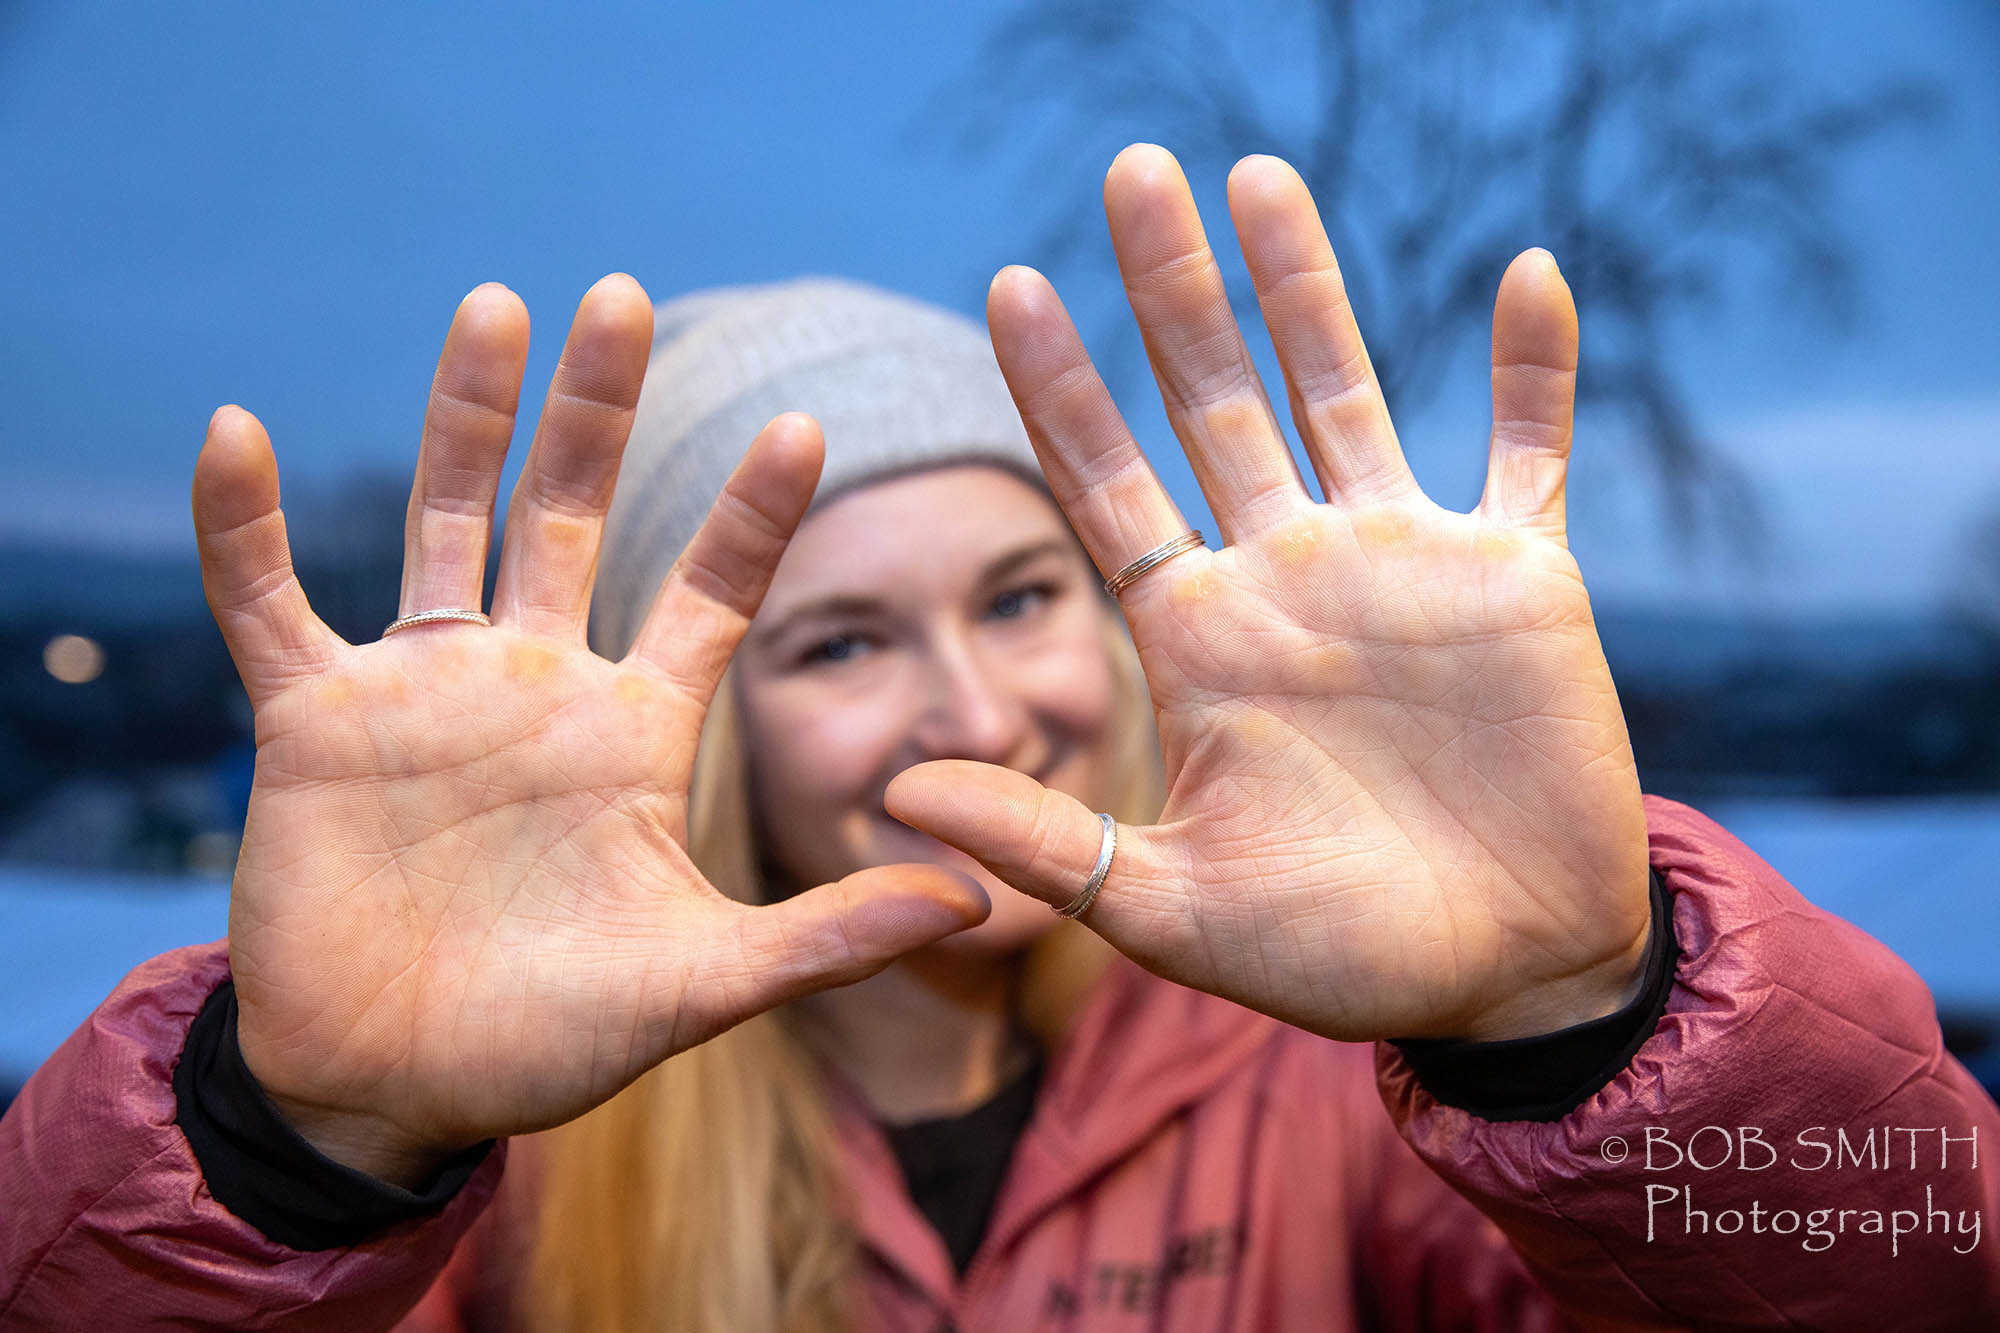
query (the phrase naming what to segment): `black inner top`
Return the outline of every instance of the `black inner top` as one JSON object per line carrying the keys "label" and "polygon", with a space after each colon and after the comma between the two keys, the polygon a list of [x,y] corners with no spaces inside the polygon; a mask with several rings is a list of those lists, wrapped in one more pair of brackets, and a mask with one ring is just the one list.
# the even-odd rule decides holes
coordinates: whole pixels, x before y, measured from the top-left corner
{"label": "black inner top", "polygon": [[912,1200],[943,1238],[957,1272],[963,1275],[984,1234],[1016,1143],[1030,1120],[1042,1079],[1042,1063],[1038,1055],[1028,1068],[987,1101],[960,1115],[883,1128],[900,1164]]}

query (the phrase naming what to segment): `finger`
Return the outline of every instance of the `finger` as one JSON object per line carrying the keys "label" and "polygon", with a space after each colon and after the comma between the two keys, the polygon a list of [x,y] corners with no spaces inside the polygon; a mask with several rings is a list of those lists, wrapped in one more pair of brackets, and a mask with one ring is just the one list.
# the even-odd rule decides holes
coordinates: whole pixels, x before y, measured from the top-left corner
{"label": "finger", "polygon": [[615,274],[598,281],[582,299],[550,387],[533,445],[510,503],[493,611],[494,623],[581,643],[604,521],[650,353],[653,310],[645,293],[631,276]]}
{"label": "finger", "polygon": [[705,708],[767,589],[780,557],[811,501],[825,454],[820,428],[810,416],[792,412],[777,417],[760,432],[712,506],[706,519],[669,571],[627,656],[656,667]]}
{"label": "finger", "polygon": [[1419,489],[1400,447],[1329,242],[1306,184],[1289,165],[1274,157],[1255,156],[1239,162],[1229,178],[1229,201],[1242,249],[1287,384],[1293,418],[1328,501],[1374,503],[1405,498]]}
{"label": "finger", "polygon": [[1282,521],[1311,501],[1243,341],[1185,178],[1176,160],[1163,148],[1139,143],[1122,151],[1106,175],[1104,202],[1127,296],[1139,325],[1169,417],[1227,544]]}
{"label": "finger", "polygon": [[205,595],[254,707],[292,682],[325,669],[343,643],[311,609],[294,573],[279,498],[276,462],[265,430],[253,415],[239,407],[225,406],[213,415],[194,473],[192,504]]}
{"label": "finger", "polygon": [[[1014,265],[997,274],[989,290],[987,316],[995,354],[1052,491],[1097,566],[1107,578],[1141,554],[1188,530],[1188,525],[1126,427],[1053,288],[1039,272]],[[1159,581],[1142,577],[1120,594],[1129,610],[1135,599],[1153,596]],[[1202,557],[1199,551],[1175,558],[1176,566]]]}
{"label": "finger", "polygon": [[485,564],[500,473],[511,441],[528,349],[529,325],[526,308],[515,294],[495,282],[476,289],[462,300],[445,341],[430,394],[406,524],[406,548],[399,616],[432,609],[483,609]]}
{"label": "finger", "polygon": [[1516,258],[1503,276],[1495,306],[1492,352],[1493,425],[1488,475],[1478,512],[1502,522],[1534,529],[1566,542],[1565,483],[1571,441],[1578,352],[1577,318],[1571,292],[1549,252],[1532,248]]}
{"label": "finger", "polygon": [[990,913],[990,899],[970,878],[934,866],[896,865],[868,869],[770,905],[746,908],[736,917],[736,943],[743,988],[730,996],[731,1022],[807,994],[865,979],[906,953],[981,922]]}
{"label": "finger", "polygon": [[[967,853],[1006,883],[1058,909],[1070,905],[1083,889],[1100,855],[1104,828],[1097,815],[1077,799],[1011,769],[967,760],[938,760],[913,766],[894,777],[885,791],[885,807],[891,816]],[[1150,965],[1187,957],[1193,934],[1185,874],[1171,873],[1148,830],[1119,825],[1110,868],[1096,896],[1078,919],[1137,961]]]}

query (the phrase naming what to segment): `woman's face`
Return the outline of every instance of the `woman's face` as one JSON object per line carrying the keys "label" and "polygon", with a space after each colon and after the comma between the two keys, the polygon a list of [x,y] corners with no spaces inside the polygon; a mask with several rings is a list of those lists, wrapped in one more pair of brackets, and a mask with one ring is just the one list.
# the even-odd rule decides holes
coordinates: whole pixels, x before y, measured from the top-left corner
{"label": "woman's face", "polygon": [[974,759],[1013,768],[1099,808],[1113,707],[1113,670],[1102,639],[1097,579],[1066,523],[1047,497],[1002,468],[973,464],[935,468],[861,487],[808,516],[790,542],[736,660],[753,790],[770,858],[789,880],[778,892],[829,882],[863,868],[901,862],[942,864],[972,874],[993,899],[991,918],[936,947],[996,952],[1019,948],[1056,922],[1046,906],[1004,885],[970,857],[887,816],[882,795],[892,776],[917,763],[942,758]]}

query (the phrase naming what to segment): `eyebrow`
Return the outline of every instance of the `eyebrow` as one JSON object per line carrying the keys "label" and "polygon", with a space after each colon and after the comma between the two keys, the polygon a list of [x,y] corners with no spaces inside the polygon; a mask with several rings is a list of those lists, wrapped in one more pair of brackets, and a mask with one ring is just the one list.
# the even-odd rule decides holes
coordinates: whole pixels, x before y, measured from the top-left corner
{"label": "eyebrow", "polygon": [[[797,623],[815,616],[835,617],[865,615],[881,610],[884,604],[879,598],[846,594],[836,594],[802,603],[788,611],[775,621],[756,630],[752,637],[759,645],[775,642]],[[1061,538],[1049,538],[1022,546],[996,557],[981,572],[979,582],[983,584],[998,580],[1021,566],[1045,555],[1065,550],[1071,544]]]}

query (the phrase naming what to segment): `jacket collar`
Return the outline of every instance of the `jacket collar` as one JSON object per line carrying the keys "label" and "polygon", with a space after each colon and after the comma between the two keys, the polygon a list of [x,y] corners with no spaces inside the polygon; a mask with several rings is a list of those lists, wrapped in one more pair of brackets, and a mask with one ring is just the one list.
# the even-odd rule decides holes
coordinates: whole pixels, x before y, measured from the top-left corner
{"label": "jacket collar", "polygon": [[[1113,958],[1069,1027],[1051,1051],[1033,1116],[1016,1148],[971,1276],[987,1254],[1000,1252],[1040,1217],[1146,1141],[1163,1122],[1210,1091],[1270,1041],[1283,1024],[1227,1001],[1159,979],[1121,955]],[[853,1084],[829,1069],[827,1084],[862,1243],[942,1305],[949,1305],[959,1283],[941,1239],[908,1196],[893,1150]]]}

